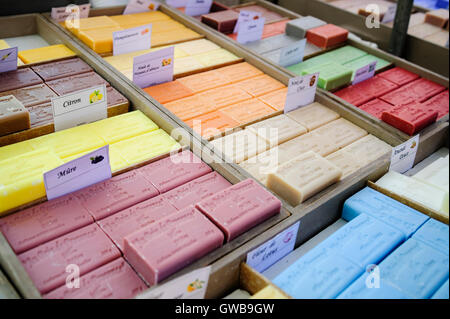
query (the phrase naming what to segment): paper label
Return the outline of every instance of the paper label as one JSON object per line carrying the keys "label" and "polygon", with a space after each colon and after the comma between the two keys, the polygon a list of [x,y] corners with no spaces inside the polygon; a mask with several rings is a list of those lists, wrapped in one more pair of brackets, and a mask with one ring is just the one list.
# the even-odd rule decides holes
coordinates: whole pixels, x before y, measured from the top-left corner
{"label": "paper label", "polygon": [[261,273],[294,250],[295,244],[300,224],[300,221],[299,221],[276,236],[270,240],[253,250],[248,253],[246,263],[257,271]]}
{"label": "paper label", "polygon": [[394,21],[396,15],[397,5],[395,4],[390,6],[389,7],[387,11],[383,17],[382,21],[380,22],[384,23],[388,23]]}
{"label": "paper label", "polygon": [[139,299],[203,299],[205,295],[211,270],[211,265],[194,271],[174,279],[167,283],[156,287],[136,297]]}
{"label": "paper label", "polygon": [[186,7],[188,0],[166,0],[166,4],[170,6],[175,8]]}
{"label": "paper label", "polygon": [[99,86],[86,89],[51,99],[54,119],[55,131],[58,131],[85,124],[108,118],[107,117],[107,96],[106,85]]}
{"label": "paper label", "polygon": [[14,48],[9,48],[1,50],[0,51],[0,73],[5,72],[16,70],[17,70],[18,58],[18,47],[12,47]]}
{"label": "paper label", "polygon": [[158,84],[168,82],[173,80],[174,48],[173,46],[156,51],[148,53],[140,56],[134,57],[133,64],[133,82],[140,87],[143,88],[149,87]]}
{"label": "paper label", "polygon": [[403,174],[404,173],[412,168],[414,164],[416,155],[419,145],[420,135],[413,136],[414,137],[402,144],[393,148],[391,158],[390,170]]}
{"label": "paper label", "polygon": [[249,21],[258,19],[262,17],[261,14],[262,13],[251,11],[242,10],[239,12],[239,16],[236,25],[235,25],[233,33],[237,33],[239,29],[239,27],[242,22],[247,22]]}
{"label": "paper label", "polygon": [[137,51],[151,49],[151,43],[152,25],[150,24],[120,31],[113,32],[113,55],[118,55]]}
{"label": "paper label", "polygon": [[48,201],[65,195],[110,178],[112,176],[109,157],[109,144],[79,158],[66,163],[48,172],[44,173],[44,182]]}
{"label": "paper label", "polygon": [[240,23],[240,25],[237,34],[237,40],[238,42],[243,44],[256,41],[261,40],[265,23],[265,18],[259,18],[255,20],[251,20]]}
{"label": "paper label", "polygon": [[362,82],[371,78],[375,75],[377,61],[375,61],[355,71],[355,74],[354,79],[352,83],[354,85],[358,83]]}
{"label": "paper label", "polygon": [[199,16],[204,14],[208,14],[210,12],[212,4],[212,0],[188,0],[185,9],[185,14],[191,16]]}
{"label": "paper label", "polygon": [[59,22],[62,22],[68,19],[69,20],[75,20],[84,18],[88,18],[91,4],[75,5],[72,4],[65,7],[62,7],[52,8],[51,14],[51,18]]}
{"label": "paper label", "polygon": [[280,58],[279,64],[284,67],[286,67],[302,62],[304,57],[304,53],[306,45],[306,39],[303,39],[286,47],[281,49]]}
{"label": "paper label", "polygon": [[129,0],[129,1],[123,13],[124,15],[129,14],[139,13],[143,12],[154,11],[158,10],[160,3],[156,1],[148,0]]}
{"label": "paper label", "polygon": [[285,114],[294,110],[300,107],[308,105],[314,102],[317,88],[317,84],[319,77],[319,73],[315,73],[307,75],[296,77],[290,79],[288,89],[285,107],[284,112]]}

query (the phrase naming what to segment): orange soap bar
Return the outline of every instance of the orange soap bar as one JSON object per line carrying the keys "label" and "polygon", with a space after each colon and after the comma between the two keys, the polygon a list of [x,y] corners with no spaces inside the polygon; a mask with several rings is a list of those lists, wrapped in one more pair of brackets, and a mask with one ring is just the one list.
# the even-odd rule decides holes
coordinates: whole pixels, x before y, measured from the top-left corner
{"label": "orange soap bar", "polygon": [[246,124],[253,121],[269,115],[276,111],[264,103],[257,99],[253,99],[247,101],[241,102],[219,110],[222,113],[228,116],[237,121],[241,124]]}
{"label": "orange soap bar", "polygon": [[321,48],[328,48],[334,46],[338,44],[346,41],[348,37],[348,30],[342,28],[332,24],[329,24],[308,30],[306,35],[307,41]]}
{"label": "orange soap bar", "polygon": [[230,85],[222,87],[206,91],[198,94],[202,99],[206,101],[210,104],[215,106],[216,109],[220,108],[237,103],[247,100],[252,99],[252,96],[240,88],[239,85]]}
{"label": "orange soap bar", "polygon": [[216,106],[208,101],[199,96],[195,95],[185,98],[181,99],[164,104],[164,106],[182,120],[185,121],[194,117],[216,110]]}
{"label": "orange soap bar", "polygon": [[223,67],[217,70],[221,76],[226,77],[230,83],[233,83],[241,81],[261,75],[263,75],[263,72],[246,62],[235,64],[229,66]]}
{"label": "orange soap bar", "polygon": [[113,27],[111,28],[104,28],[88,30],[80,30],[78,36],[82,42],[83,42],[93,50],[98,53],[109,53],[113,51],[113,38],[112,33],[123,29],[119,27]]}
{"label": "orange soap bar", "polygon": [[170,102],[190,96],[194,94],[190,89],[185,86],[179,81],[172,81],[150,87],[144,89],[144,91],[154,98],[156,100],[162,104]]}
{"label": "orange soap bar", "polygon": [[263,95],[257,98],[259,99],[270,106],[271,107],[277,110],[284,110],[288,89],[287,87],[283,88],[284,89],[274,91],[270,93]]}
{"label": "orange soap bar", "polygon": [[230,84],[228,78],[224,76],[219,72],[215,70],[211,70],[213,71],[204,72],[188,76],[178,79],[179,82],[189,89],[195,93],[198,93],[225,85]]}
{"label": "orange soap bar", "polygon": [[228,116],[218,111],[214,111],[197,117],[186,122],[195,132],[201,135],[205,138],[208,138],[219,134],[229,129],[239,126],[239,123]]}
{"label": "orange soap bar", "polygon": [[255,97],[257,97],[286,87],[280,82],[267,75],[262,75],[257,77],[246,80],[239,83],[239,85],[242,89],[250,94]]}

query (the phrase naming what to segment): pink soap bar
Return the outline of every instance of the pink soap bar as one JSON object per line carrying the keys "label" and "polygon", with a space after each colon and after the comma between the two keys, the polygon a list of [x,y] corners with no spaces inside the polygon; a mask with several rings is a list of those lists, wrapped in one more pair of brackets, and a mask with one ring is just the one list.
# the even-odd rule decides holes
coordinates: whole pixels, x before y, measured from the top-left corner
{"label": "pink soap bar", "polygon": [[224,235],[216,226],[197,210],[190,205],[189,207],[177,213],[150,225],[126,237],[124,241],[124,255],[131,265],[150,285],[154,285],[162,280],[214,250],[222,246]]}
{"label": "pink soap bar", "polygon": [[195,204],[200,201],[232,185],[224,178],[216,172],[213,172],[196,179],[188,183],[178,187],[162,195],[164,198],[176,208],[180,210],[192,204]]}
{"label": "pink soap bar", "polygon": [[16,89],[43,83],[43,80],[34,72],[29,68],[16,69],[18,70],[8,72],[0,73],[0,92],[2,92]]}
{"label": "pink soap bar", "polygon": [[65,269],[70,265],[77,265],[79,268],[79,274],[82,275],[91,271],[121,256],[120,252],[105,234],[96,224],[92,224],[42,245],[39,246],[17,256],[18,257],[38,290],[44,294],[65,284],[68,274]]}
{"label": "pink soap bar", "polygon": [[89,72],[81,74],[67,77],[59,79],[46,82],[47,85],[60,96],[63,95],[81,90],[105,84],[109,87],[109,83],[96,73],[94,72]]}
{"label": "pink soap bar", "polygon": [[50,89],[46,84],[39,84],[23,88],[7,91],[0,93],[0,96],[10,95],[14,95],[25,107],[29,107],[46,103],[50,103],[52,98],[57,97],[57,94]]}
{"label": "pink soap bar", "polygon": [[116,176],[108,180],[98,183],[74,193],[75,196],[79,198],[83,205],[91,214],[96,221],[106,217],[148,199],[156,196],[159,194],[155,187],[138,172],[134,170],[129,172]]}
{"label": "pink soap bar", "polygon": [[281,202],[275,196],[251,179],[247,179],[224,190],[198,203],[196,207],[216,224],[225,234],[227,241],[230,241],[243,233],[267,219],[279,213],[281,208]]}
{"label": "pink soap bar", "polygon": [[390,104],[383,101],[379,99],[375,99],[371,101],[360,106],[359,107],[359,108],[376,117],[380,119],[382,118],[382,113],[389,110],[394,107]]}
{"label": "pink soap bar", "polygon": [[108,107],[124,104],[128,103],[128,100],[114,88],[109,86],[108,88],[107,86],[107,103]]}
{"label": "pink soap bar", "polygon": [[80,284],[79,288],[69,288],[65,285],[45,295],[44,298],[51,299],[129,299],[134,297],[148,287],[145,284],[123,258],[119,258],[80,277]]}
{"label": "pink soap bar", "polygon": [[449,113],[449,90],[447,90],[443,92],[423,103],[424,107],[425,107],[438,112],[438,119],[440,119]]}
{"label": "pink soap bar", "polygon": [[116,245],[119,249],[123,251],[123,241],[125,237],[165,217],[177,212],[178,210],[164,199],[161,195],[145,201],[99,221],[98,224],[102,229]]}
{"label": "pink soap bar", "polygon": [[400,105],[409,104],[415,102],[423,102],[445,90],[445,87],[424,78],[420,78],[387,94],[380,97],[383,100],[393,105]]}
{"label": "pink soap bar", "polygon": [[164,193],[172,189],[195,179],[212,171],[210,167],[190,151],[182,151],[184,152],[174,154],[168,157],[155,162],[138,169],[139,172],[157,188],[160,193]]}
{"label": "pink soap bar", "polygon": [[387,80],[400,86],[405,85],[419,78],[419,75],[416,74],[399,67],[396,67],[381,73],[378,76],[383,78]]}
{"label": "pink soap bar", "polygon": [[48,81],[79,74],[88,72],[93,71],[91,67],[79,58],[73,58],[60,61],[33,66],[32,68],[44,81]]}

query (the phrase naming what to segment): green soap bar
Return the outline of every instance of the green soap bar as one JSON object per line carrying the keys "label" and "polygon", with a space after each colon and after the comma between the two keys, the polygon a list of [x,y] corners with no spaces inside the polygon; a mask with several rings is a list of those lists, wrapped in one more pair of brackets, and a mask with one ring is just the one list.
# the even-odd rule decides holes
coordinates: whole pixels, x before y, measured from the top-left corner
{"label": "green soap bar", "polygon": [[368,53],[355,47],[348,45],[338,49],[322,54],[325,56],[330,60],[335,63],[342,64],[344,64],[367,55]]}
{"label": "green soap bar", "polygon": [[329,58],[323,55],[319,55],[319,56],[314,57],[297,64],[287,67],[287,69],[294,73],[298,75],[302,75],[304,70],[324,64],[326,64],[332,62]]}
{"label": "green soap bar", "polygon": [[319,87],[326,90],[331,90],[342,86],[348,84],[351,80],[353,72],[352,70],[346,67],[336,63],[330,63],[324,64],[305,69],[302,73],[302,75],[310,74],[320,72],[318,83]]}
{"label": "green soap bar", "polygon": [[[362,57],[345,64],[343,65],[346,67],[350,68],[355,73],[357,70],[375,61],[377,62],[376,67],[376,71],[386,67],[391,64],[390,62],[372,55],[369,54]],[[353,74],[352,81],[355,75]]]}

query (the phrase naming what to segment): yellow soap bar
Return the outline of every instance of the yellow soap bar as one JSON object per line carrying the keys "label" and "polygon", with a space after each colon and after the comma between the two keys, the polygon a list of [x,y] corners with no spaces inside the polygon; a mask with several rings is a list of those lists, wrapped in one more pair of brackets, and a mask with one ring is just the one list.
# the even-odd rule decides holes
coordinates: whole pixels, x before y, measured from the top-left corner
{"label": "yellow soap bar", "polygon": [[43,179],[43,173],[62,165],[63,161],[53,152],[49,149],[43,148],[39,150],[26,153],[0,162],[0,214],[8,210],[25,204],[45,196],[46,194]]}
{"label": "yellow soap bar", "polygon": [[6,41],[4,40],[0,40],[0,50],[1,50],[5,49],[10,48],[10,47]]}
{"label": "yellow soap bar", "polygon": [[152,34],[151,43],[152,47],[167,45],[172,43],[179,42],[201,38],[201,35],[194,31],[190,29],[186,28],[181,29],[173,30],[165,32],[161,32]]}
{"label": "yellow soap bar", "polygon": [[24,141],[19,143],[11,144],[6,146],[0,147],[0,161],[15,157],[34,150],[30,142],[31,141]]}
{"label": "yellow soap bar", "polygon": [[113,32],[123,30],[119,27],[110,27],[108,28],[95,29],[87,30],[80,30],[78,35],[79,39],[93,50],[98,53],[108,53],[113,51]]}
{"label": "yellow soap bar", "polygon": [[195,40],[181,43],[176,45],[179,47],[179,48],[190,54],[188,55],[196,55],[215,50],[220,49],[220,46],[206,39],[198,39],[200,40]]}
{"label": "yellow soap bar", "polygon": [[177,150],[181,148],[180,144],[178,143],[162,129],[154,131],[109,145],[111,150],[120,154],[127,163],[129,165],[137,164],[166,153]]}
{"label": "yellow soap bar", "polygon": [[174,64],[174,75],[178,75],[190,72],[201,69],[204,69],[204,67],[196,58],[192,56],[188,56],[188,57],[181,58],[179,59],[175,59]]}
{"label": "yellow soap bar", "polygon": [[110,16],[109,18],[116,23],[122,26],[130,25],[134,24],[143,25],[148,24],[152,24],[158,21],[162,21],[173,20],[169,16],[159,11],[154,11],[150,12],[145,12],[132,14],[122,15]]}
{"label": "yellow soap bar", "polygon": [[160,21],[152,22],[152,34],[158,33],[160,32],[164,32],[182,29],[186,28],[184,25],[174,20],[163,20],[165,21]]}
{"label": "yellow soap bar", "polygon": [[269,285],[264,288],[249,298],[252,299],[288,299],[287,296],[282,293],[278,289],[271,285]]}
{"label": "yellow soap bar", "polygon": [[[113,172],[115,172],[128,166],[126,162],[122,157],[117,151],[118,150],[111,150],[111,147],[109,150],[109,154],[111,170]],[[66,163],[79,158],[93,151],[91,150],[84,152],[64,158],[62,162]]]}
{"label": "yellow soap bar", "polygon": [[77,56],[74,52],[64,45],[62,44],[55,45],[49,46],[33,49],[23,51],[19,51],[18,55],[21,60],[26,64],[35,63],[51,60]]}
{"label": "yellow soap bar", "polygon": [[116,27],[120,27],[119,24],[109,17],[105,16],[98,16],[96,17],[92,17],[88,18],[80,19],[76,21],[70,20],[66,20],[65,25],[67,29],[68,29],[76,35],[81,31],[91,30],[96,29]]}
{"label": "yellow soap bar", "polygon": [[20,66],[25,65],[25,63],[18,57],[17,61],[17,65]]}
{"label": "yellow soap bar", "polygon": [[227,63],[231,62],[238,61],[240,58],[228,51],[224,49],[221,48],[216,50],[206,52],[198,55],[195,55],[196,60],[206,67],[209,67]]}

